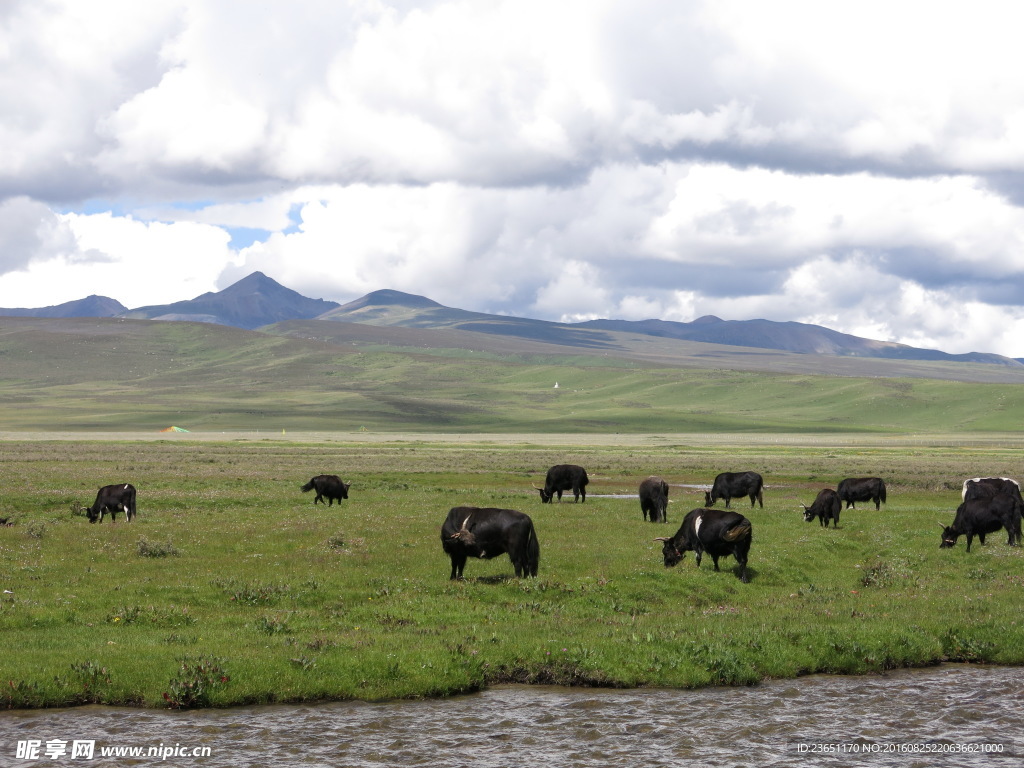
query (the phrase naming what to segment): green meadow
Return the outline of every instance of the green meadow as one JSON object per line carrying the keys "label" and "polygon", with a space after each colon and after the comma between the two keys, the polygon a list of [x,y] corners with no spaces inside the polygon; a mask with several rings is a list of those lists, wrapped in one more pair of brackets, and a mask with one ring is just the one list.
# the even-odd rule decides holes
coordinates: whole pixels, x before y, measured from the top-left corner
{"label": "green meadow", "polygon": [[[505,351],[356,344],[275,335],[203,324],[105,320],[45,321],[0,317],[0,431],[154,431],[173,425],[204,433],[238,431],[267,433],[325,431],[582,434],[587,433],[810,433],[887,434],[1008,432],[1024,421],[1024,375],[1000,366],[938,364],[799,355],[705,345],[679,345],[648,337],[619,356],[569,346],[560,355]],[[659,348],[659,365],[644,359],[646,345]],[[957,381],[940,378],[969,373],[985,381]],[[310,335],[344,324],[320,322]],[[432,343],[448,343],[445,332],[435,331]],[[755,358],[765,369],[743,369]],[[895,372],[912,371],[920,375],[896,377]]]}
{"label": "green meadow", "polygon": [[[442,696],[506,682],[673,687],[742,684],[819,672],[858,673],[950,660],[1022,665],[1022,553],[995,533],[984,546],[939,551],[939,524],[950,523],[964,477],[1021,474],[1024,378],[1012,368],[834,358],[620,337],[602,349],[535,344],[477,335],[306,322],[259,332],[199,324],[84,319],[56,321],[5,318],[0,322],[0,521],[0,625],[6,645],[0,668],[0,707],[41,707],[94,702],[180,708],[264,702]],[[727,558],[720,573],[689,558],[666,570],[655,537],[672,534],[718,471],[757,470],[766,480],[765,509],[737,505],[754,523],[750,584],[739,583]],[[516,580],[507,557],[467,563],[465,581],[451,583],[439,536],[447,510],[462,504],[516,508],[532,515],[542,548],[539,578]],[[838,530],[803,523],[800,505],[846,476],[881,475],[889,487],[888,505],[843,511]],[[533,487],[555,463],[582,463],[592,478],[587,503],[542,505]],[[122,482],[138,486],[138,519],[89,524],[81,512],[102,485]],[[644,524],[635,494],[640,480],[659,473],[672,485],[668,525]],[[299,486],[321,472],[352,482],[351,499],[331,507],[318,506]],[[170,424],[193,433],[160,435]]]}
{"label": "green meadow", "polygon": [[[796,430],[702,437],[657,429],[654,416],[629,434],[386,435],[381,433],[198,435],[103,437],[37,433],[32,440],[9,435],[0,444],[0,515],[14,524],[0,528],[0,626],[6,645],[0,668],[0,706],[22,708],[95,702],[153,707],[225,706],[243,703],[442,696],[509,682],[605,686],[694,686],[746,684],[819,672],[858,673],[952,661],[1024,664],[1021,592],[1024,587],[1024,555],[999,532],[971,549],[939,550],[939,524],[951,521],[962,479],[981,474],[1020,476],[1020,440],[1012,435],[937,436],[804,434]],[[721,470],[756,469],[766,480],[765,509],[735,504],[754,523],[750,584],[741,584],[728,557],[716,573],[708,557],[698,569],[691,554],[675,569],[665,569],[655,537],[672,534],[687,511],[704,503],[699,488]],[[507,557],[467,563],[465,581],[451,583],[438,532],[449,507],[460,504],[516,508],[533,516],[541,547],[539,578],[517,580]],[[789,379],[748,384],[767,401],[805,394],[805,424],[828,425],[828,410],[856,392],[872,419],[885,420],[904,406],[932,425],[969,412],[970,392],[942,402],[943,420],[930,413],[924,384],[850,382],[844,395],[820,384]],[[522,422],[535,403],[603,391],[609,414],[665,409],[676,395],[658,395],[657,372],[622,372],[621,391],[608,375],[531,398],[542,377],[523,367]],[[845,476],[885,477],[890,497],[879,512],[870,504],[843,512],[838,530],[803,522],[800,506]],[[534,489],[548,466],[564,462],[583,464],[592,477],[587,503],[542,505]],[[80,514],[101,484],[132,481],[138,488],[138,519],[91,524]],[[655,472],[672,483],[668,526],[643,523],[635,493],[640,480]],[[320,472],[338,474],[353,484],[349,501],[326,508],[298,488]],[[697,377],[689,381],[710,422],[743,412],[721,392],[701,391]],[[629,377],[646,377],[650,389],[638,396],[626,384]],[[1007,386],[1006,414],[1018,409]]]}

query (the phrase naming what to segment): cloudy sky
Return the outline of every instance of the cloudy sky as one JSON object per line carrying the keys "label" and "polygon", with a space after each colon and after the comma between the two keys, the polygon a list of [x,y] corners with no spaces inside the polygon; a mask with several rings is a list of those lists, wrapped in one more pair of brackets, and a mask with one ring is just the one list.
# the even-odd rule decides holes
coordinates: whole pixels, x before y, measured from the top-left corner
{"label": "cloudy sky", "polygon": [[693,320],[701,315],[807,321],[863,336],[958,352],[986,351],[1024,357],[1024,12],[1007,2],[577,0],[6,0],[0,3],[0,307],[43,307],[99,293],[133,307],[185,299],[225,287],[257,269],[307,296],[344,302],[385,287],[424,295],[451,307],[566,321],[596,318]]}

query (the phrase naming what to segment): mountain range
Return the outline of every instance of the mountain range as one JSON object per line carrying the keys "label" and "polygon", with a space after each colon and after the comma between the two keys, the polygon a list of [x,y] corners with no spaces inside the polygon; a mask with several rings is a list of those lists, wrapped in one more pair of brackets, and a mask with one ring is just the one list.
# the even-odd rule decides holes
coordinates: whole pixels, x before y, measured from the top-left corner
{"label": "mountain range", "polygon": [[0,309],[0,316],[47,318],[99,317],[211,323],[252,330],[292,321],[340,322],[382,327],[457,331],[597,351],[611,346],[614,334],[805,354],[915,361],[934,361],[1024,367],[1024,361],[988,353],[953,354],[863,338],[811,324],[762,320],[728,321],[709,315],[687,323],[653,319],[644,321],[596,320],[578,323],[563,323],[474,312],[445,306],[425,297],[393,290],[377,290],[347,304],[305,297],[257,271],[223,290],[170,304],[128,309],[112,298],[95,296],[39,309]]}

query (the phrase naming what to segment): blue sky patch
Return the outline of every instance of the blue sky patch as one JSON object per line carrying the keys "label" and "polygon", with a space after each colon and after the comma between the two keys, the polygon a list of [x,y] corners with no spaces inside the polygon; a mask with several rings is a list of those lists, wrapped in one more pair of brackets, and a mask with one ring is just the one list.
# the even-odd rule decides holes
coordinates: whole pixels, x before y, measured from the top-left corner
{"label": "blue sky patch", "polygon": [[243,227],[225,227],[225,230],[230,234],[231,238],[229,245],[232,249],[239,250],[250,246],[258,242],[263,242],[270,236],[270,231],[261,228]]}

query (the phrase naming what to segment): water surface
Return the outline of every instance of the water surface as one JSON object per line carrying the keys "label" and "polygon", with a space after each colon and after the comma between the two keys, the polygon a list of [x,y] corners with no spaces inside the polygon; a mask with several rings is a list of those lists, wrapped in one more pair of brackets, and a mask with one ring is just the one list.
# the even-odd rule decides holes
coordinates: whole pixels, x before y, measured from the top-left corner
{"label": "water surface", "polygon": [[[898,766],[908,768],[939,766],[1018,766],[1024,756],[1024,669],[950,665],[923,670],[905,670],[863,677],[814,676],[741,688],[620,691],[539,687],[501,687],[478,694],[441,700],[281,705],[181,712],[91,706],[71,709],[0,712],[0,766],[94,766],[169,765],[234,768],[244,766],[333,766],[359,768],[390,766],[605,768],[657,768],[663,766]],[[94,758],[17,759],[19,742],[94,740]],[[175,756],[103,757],[102,748],[160,749]]]}

